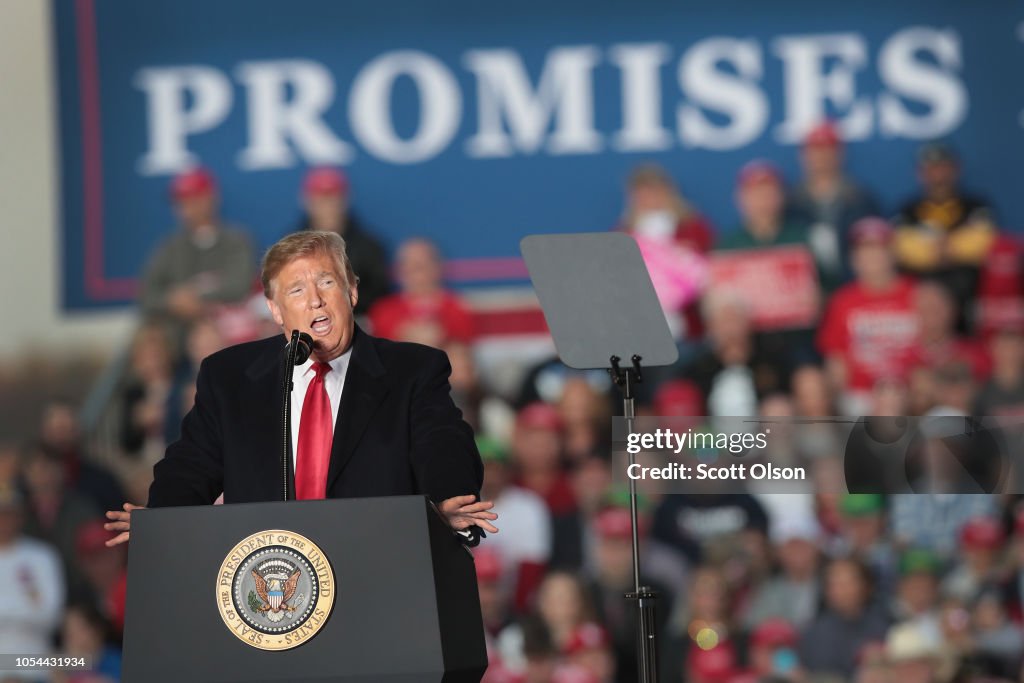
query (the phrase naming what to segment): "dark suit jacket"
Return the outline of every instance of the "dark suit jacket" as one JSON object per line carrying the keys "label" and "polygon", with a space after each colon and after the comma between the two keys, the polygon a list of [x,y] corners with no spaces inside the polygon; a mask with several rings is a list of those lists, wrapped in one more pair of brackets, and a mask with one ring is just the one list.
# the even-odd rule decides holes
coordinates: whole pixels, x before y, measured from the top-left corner
{"label": "dark suit jacket", "polygon": [[[420,345],[394,342],[369,336],[357,327],[336,423],[327,484],[328,498],[425,494],[436,503],[456,495],[479,494],[483,469],[471,430],[452,401],[448,379],[451,369],[444,352]],[[225,349],[204,360],[198,373],[195,406],[183,419],[181,438],[168,447],[165,458],[156,464],[148,502],[149,507],[211,504],[223,490],[225,503],[272,501],[283,499],[281,407],[285,338],[278,336]]]}

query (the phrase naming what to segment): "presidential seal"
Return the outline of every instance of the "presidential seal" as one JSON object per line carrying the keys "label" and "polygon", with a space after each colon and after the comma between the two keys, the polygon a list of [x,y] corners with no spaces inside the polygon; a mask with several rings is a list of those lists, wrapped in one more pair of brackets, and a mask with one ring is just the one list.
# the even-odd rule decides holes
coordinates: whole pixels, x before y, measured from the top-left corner
{"label": "presidential seal", "polygon": [[323,627],[331,613],[335,597],[335,580],[332,567],[320,548],[304,536],[286,530],[267,530],[255,533],[238,543],[226,556],[217,577],[216,597],[218,609],[225,624],[234,635],[250,646],[266,650],[284,650],[298,646],[310,639]]}

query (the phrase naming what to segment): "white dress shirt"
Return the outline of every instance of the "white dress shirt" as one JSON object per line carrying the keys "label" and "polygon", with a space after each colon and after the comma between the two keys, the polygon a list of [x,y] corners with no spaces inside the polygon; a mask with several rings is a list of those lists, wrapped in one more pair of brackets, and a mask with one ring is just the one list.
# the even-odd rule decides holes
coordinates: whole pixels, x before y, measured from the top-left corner
{"label": "white dress shirt", "polygon": [[[303,404],[309,386],[316,374],[312,367],[316,359],[312,356],[303,364],[295,367],[293,371],[293,387],[291,401],[291,436],[293,468],[296,462],[296,455]],[[329,363],[332,370],[324,375],[324,383],[331,407],[332,417],[332,424],[336,425],[339,411],[339,406],[351,355],[351,348],[343,354]]]}

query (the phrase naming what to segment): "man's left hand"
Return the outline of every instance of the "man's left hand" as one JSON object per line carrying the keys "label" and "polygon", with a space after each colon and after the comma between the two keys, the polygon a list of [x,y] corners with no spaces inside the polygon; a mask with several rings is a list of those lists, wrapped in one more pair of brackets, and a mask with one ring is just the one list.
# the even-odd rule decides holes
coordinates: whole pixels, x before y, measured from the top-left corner
{"label": "man's left hand", "polygon": [[498,519],[498,514],[489,511],[495,504],[491,501],[484,501],[476,502],[476,495],[465,495],[446,499],[439,506],[440,511],[445,517],[452,528],[457,531],[461,531],[473,526],[477,526],[489,533],[497,533],[499,529],[489,522]]}

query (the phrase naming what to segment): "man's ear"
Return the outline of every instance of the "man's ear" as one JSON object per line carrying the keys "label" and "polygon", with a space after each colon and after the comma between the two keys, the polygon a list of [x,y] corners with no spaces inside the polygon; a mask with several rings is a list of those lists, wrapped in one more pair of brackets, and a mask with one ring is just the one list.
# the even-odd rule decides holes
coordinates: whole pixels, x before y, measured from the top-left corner
{"label": "man's ear", "polygon": [[349,298],[351,306],[354,309],[358,301],[358,290],[356,286],[351,286],[349,292]]}
{"label": "man's ear", "polygon": [[279,308],[277,304],[271,298],[265,299],[270,313],[275,322],[279,325],[283,325],[283,317]]}

